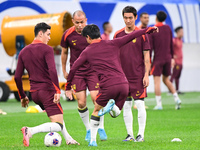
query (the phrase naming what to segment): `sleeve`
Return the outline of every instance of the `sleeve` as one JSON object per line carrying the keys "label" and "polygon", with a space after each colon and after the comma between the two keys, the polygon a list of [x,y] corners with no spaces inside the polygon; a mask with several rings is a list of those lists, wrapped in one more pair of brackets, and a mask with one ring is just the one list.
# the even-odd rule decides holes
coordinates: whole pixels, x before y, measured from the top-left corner
{"label": "sleeve", "polygon": [[134,31],[127,35],[122,37],[116,38],[112,40],[113,44],[114,44],[118,47],[121,47],[129,42],[133,39],[138,37],[146,33],[150,33],[154,31],[155,29],[156,28],[150,27],[148,28]]}
{"label": "sleeve", "polygon": [[144,38],[142,38],[143,42],[143,51],[146,51],[151,49],[149,40],[149,36],[146,34],[141,36]]}
{"label": "sleeve", "polygon": [[171,28],[170,30],[170,37],[171,39],[170,40],[171,44],[170,42],[171,54],[171,58],[174,58],[173,43],[173,38]]}
{"label": "sleeve", "polygon": [[101,37],[102,40],[105,40],[106,39],[105,34],[102,34]]}
{"label": "sleeve", "polygon": [[173,54],[174,54],[176,47],[176,39],[174,37],[172,41],[173,41]]}
{"label": "sleeve", "polygon": [[71,88],[71,83],[76,72],[87,60],[87,56],[86,51],[85,49],[80,55],[77,60],[76,60],[71,68],[68,76],[66,85],[65,86],[66,90],[70,90]]}
{"label": "sleeve", "polygon": [[22,99],[26,97],[24,90],[23,91],[22,77],[24,70],[24,65],[22,60],[21,55],[19,55],[18,60],[17,67],[15,73],[15,77],[14,78],[16,83],[17,89],[18,87],[18,92],[20,99]]}
{"label": "sleeve", "polygon": [[65,38],[65,36],[66,32],[65,31],[62,37],[60,45],[65,48],[68,48],[69,46],[68,42]]}
{"label": "sleeve", "polygon": [[48,71],[53,85],[54,85],[56,92],[56,93],[60,94],[61,93],[60,91],[58,79],[57,73],[55,65],[54,55],[53,48],[49,47],[51,48],[48,48],[45,56],[45,60],[47,64],[48,68]]}

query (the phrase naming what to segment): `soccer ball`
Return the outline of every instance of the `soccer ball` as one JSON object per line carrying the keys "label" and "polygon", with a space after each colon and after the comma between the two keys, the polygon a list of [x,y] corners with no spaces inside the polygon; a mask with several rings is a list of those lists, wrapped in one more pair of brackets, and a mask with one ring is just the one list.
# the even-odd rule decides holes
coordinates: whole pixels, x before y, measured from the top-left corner
{"label": "soccer ball", "polygon": [[62,139],[60,135],[56,132],[51,132],[47,133],[44,139],[44,144],[48,147],[54,146],[55,147],[59,147],[61,145]]}

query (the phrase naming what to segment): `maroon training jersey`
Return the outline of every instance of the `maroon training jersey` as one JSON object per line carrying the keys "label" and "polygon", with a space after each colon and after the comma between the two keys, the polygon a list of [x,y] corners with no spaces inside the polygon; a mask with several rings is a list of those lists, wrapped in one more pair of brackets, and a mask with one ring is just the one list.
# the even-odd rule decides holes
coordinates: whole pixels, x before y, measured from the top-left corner
{"label": "maroon training jersey", "polygon": [[21,99],[25,97],[25,94],[23,90],[22,84],[22,80],[21,78],[24,72],[25,68],[28,72],[30,83],[30,87],[31,87],[30,91],[43,90],[56,90],[58,94],[59,93],[60,93],[59,85],[55,63],[54,56],[54,52],[53,48],[45,44],[38,40],[34,40],[33,43],[23,48],[19,55],[18,60],[18,62],[15,74],[15,80],[19,93]]}
{"label": "maroon training jersey", "polygon": [[[148,37],[146,34],[145,36],[141,36],[134,39],[125,45],[120,48],[120,57],[122,68],[129,82],[136,80],[139,78],[143,78],[145,73],[144,57],[143,52],[143,51],[148,50],[150,50],[150,46]],[[125,33],[125,28],[122,29],[116,32],[114,38],[122,37],[129,34]],[[139,30],[139,28],[135,27],[135,31],[132,32],[134,32],[137,30]]]}
{"label": "maroon training jersey", "polygon": [[131,33],[123,37],[117,38],[113,40],[103,40],[99,39],[95,41],[95,42],[91,44],[83,51],[70,70],[70,72],[67,81],[68,81],[66,85],[66,90],[70,90],[71,88],[71,82],[73,78],[75,73],[79,68],[82,64],[88,61],[92,66],[92,67],[96,72],[99,78],[100,84],[100,88],[105,88],[113,85],[125,83],[129,83],[128,82],[122,69],[119,56],[120,48],[121,47],[129,42],[133,39],[138,37],[144,34],[148,30],[146,29],[142,29],[144,30],[139,30]]}
{"label": "maroon training jersey", "polygon": [[152,48],[154,52],[154,56],[153,61],[168,61],[172,59],[173,57],[173,47],[172,36],[172,32],[169,26],[162,23],[158,23],[154,25],[157,26],[159,30],[159,32],[157,33],[151,34]]}
{"label": "maroon training jersey", "polygon": [[[73,64],[79,56],[84,49],[89,45],[88,42],[87,42],[85,37],[84,37],[80,34],[79,34],[75,31],[75,27],[74,26],[65,31],[63,35],[61,40],[61,44],[60,45],[65,48],[70,48],[70,68],[71,68]],[[84,75],[85,73],[85,72],[89,71],[91,66],[87,63],[86,63],[79,69],[80,70],[75,73],[78,75],[82,75],[84,71]]]}
{"label": "maroon training jersey", "polygon": [[174,52],[173,50],[175,56],[174,59],[175,59],[175,63],[181,65],[182,65],[183,61],[183,54],[182,47],[183,43],[182,39],[176,37],[176,38],[173,39],[173,48]]}

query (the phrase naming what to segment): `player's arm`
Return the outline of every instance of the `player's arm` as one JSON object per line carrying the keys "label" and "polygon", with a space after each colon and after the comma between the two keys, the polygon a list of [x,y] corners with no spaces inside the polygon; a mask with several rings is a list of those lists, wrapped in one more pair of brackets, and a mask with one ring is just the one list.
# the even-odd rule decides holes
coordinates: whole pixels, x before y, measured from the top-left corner
{"label": "player's arm", "polygon": [[150,27],[148,28],[134,31],[127,35],[122,37],[113,39],[112,41],[116,46],[121,47],[126,44],[130,42],[132,39],[136,38],[145,34],[149,34],[152,33],[157,30],[157,27]]}
{"label": "player's arm", "polygon": [[150,64],[150,50],[146,50],[144,51],[143,52],[144,58],[145,70],[145,74],[143,79],[143,83],[144,87],[148,87],[149,85],[149,78]]}
{"label": "player's arm", "polygon": [[176,47],[175,49],[176,45],[176,41],[177,40],[173,39],[173,58],[176,59],[177,58],[177,54],[176,56],[175,53]]}
{"label": "player's arm", "polygon": [[173,46],[173,37],[172,39],[173,35],[172,37],[172,32],[170,28],[170,35],[171,39],[170,40],[171,44],[170,42],[171,54],[171,59],[172,57],[171,62],[171,67],[173,68],[175,65],[174,55]]}
{"label": "player's arm", "polygon": [[53,48],[51,48],[47,50],[45,54],[45,60],[47,64],[48,68],[48,71],[53,85],[56,91],[55,95],[54,96],[54,103],[59,103],[60,99],[60,94],[61,94],[59,86],[58,78],[56,69],[54,57],[54,53]]}
{"label": "player's arm", "polygon": [[151,48],[149,40],[149,36],[148,35],[144,35],[142,36],[143,38],[142,37],[143,42],[142,40],[143,46],[143,52],[144,60],[145,70],[145,74],[143,78],[143,84],[145,88],[149,86],[149,78],[150,64],[151,66],[150,61],[150,50]]}
{"label": "player's arm", "polygon": [[16,84],[16,85],[18,89],[18,93],[21,100],[21,103],[22,107],[27,107],[29,103],[29,99],[28,98],[25,94],[24,89],[23,91],[22,77],[24,70],[24,65],[21,58],[21,55],[19,55],[18,60],[17,67],[15,73],[15,77],[14,77]]}
{"label": "player's arm", "polygon": [[65,84],[66,92],[66,96],[70,99],[72,100],[71,83],[72,81],[76,72],[87,60],[87,55],[85,49],[80,55],[77,60],[76,60],[71,68],[68,76],[66,86]]}
{"label": "player's arm", "polygon": [[65,80],[66,78],[67,80],[68,74],[66,71],[66,65],[68,57],[68,48],[66,48],[62,47],[61,57],[62,69]]}

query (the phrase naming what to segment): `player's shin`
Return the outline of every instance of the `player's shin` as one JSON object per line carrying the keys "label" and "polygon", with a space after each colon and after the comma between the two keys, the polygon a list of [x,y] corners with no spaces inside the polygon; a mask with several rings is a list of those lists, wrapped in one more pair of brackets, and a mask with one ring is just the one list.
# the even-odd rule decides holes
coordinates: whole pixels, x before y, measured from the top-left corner
{"label": "player's shin", "polygon": [[44,132],[57,132],[62,130],[63,126],[61,123],[53,122],[47,122],[49,123],[45,123],[38,126],[33,127],[29,127],[31,134],[33,135],[37,133]]}
{"label": "player's shin", "polygon": [[179,97],[176,91],[175,93],[173,93],[174,100],[176,103],[179,99]]}
{"label": "player's shin", "polygon": [[90,130],[89,116],[89,111],[87,107],[86,107],[82,109],[80,108],[78,108],[78,111],[81,118],[85,126],[87,131]]}
{"label": "player's shin", "polygon": [[65,123],[63,120],[63,130],[62,128],[61,132],[63,135],[65,139],[65,141],[72,140],[73,139],[69,134],[66,128]]}
{"label": "player's shin", "polygon": [[144,140],[144,134],[146,123],[146,113],[145,104],[143,100],[135,100],[135,103],[137,107],[138,113],[138,120],[139,130],[138,135],[141,135]]}
{"label": "player's shin", "polygon": [[111,117],[115,118],[119,116],[121,112],[121,111],[118,106],[114,105],[112,110],[109,112],[111,116]]}
{"label": "player's shin", "polygon": [[100,118],[99,127],[100,129],[104,129],[104,116],[101,116]]}
{"label": "player's shin", "polygon": [[99,116],[91,115],[90,123],[91,129],[91,141],[89,142],[91,142],[95,141],[96,143],[96,138],[97,132],[99,125],[100,117]]}
{"label": "player's shin", "polygon": [[123,116],[125,124],[127,130],[127,134],[128,134],[133,137],[134,136],[133,133],[133,122],[132,107],[132,98],[127,98],[127,99],[124,104],[123,109]]}
{"label": "player's shin", "polygon": [[158,95],[155,96],[156,102],[158,107],[162,107],[162,103],[161,96],[156,96]]}

